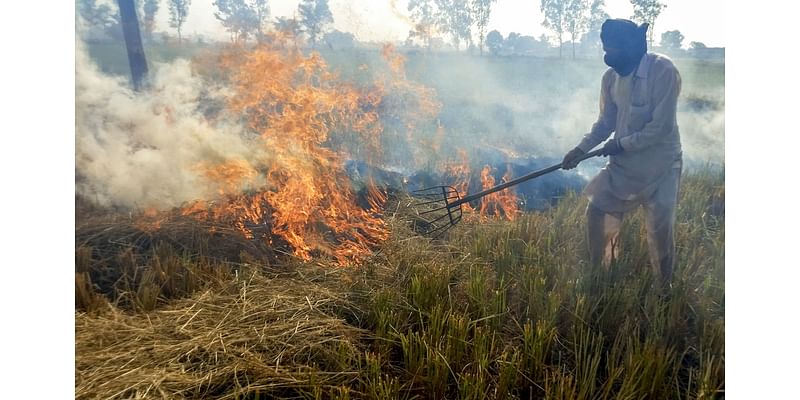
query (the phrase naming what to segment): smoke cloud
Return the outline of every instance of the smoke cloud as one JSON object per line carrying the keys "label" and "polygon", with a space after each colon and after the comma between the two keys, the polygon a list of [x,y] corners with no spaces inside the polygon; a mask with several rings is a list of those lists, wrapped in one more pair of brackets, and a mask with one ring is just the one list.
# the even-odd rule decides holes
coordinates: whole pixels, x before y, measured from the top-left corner
{"label": "smoke cloud", "polygon": [[[82,43],[78,39],[76,53],[76,193],[101,205],[140,208],[163,208],[176,206],[188,200],[211,198],[221,189],[204,179],[199,169],[203,163],[228,160],[248,159],[253,155],[245,134],[239,126],[225,121],[209,122],[202,114],[203,106],[199,99],[222,98],[224,89],[210,87],[193,74],[187,60],[177,60],[168,64],[155,64],[151,72],[152,79],[150,90],[140,93],[133,93],[124,79],[103,74],[90,59]],[[245,184],[258,185],[256,181]]]}
{"label": "smoke cloud", "polygon": [[[221,109],[231,90],[214,84],[192,72],[191,62],[182,59],[152,65],[150,85],[148,91],[133,93],[125,79],[103,74],[90,59],[83,43],[77,40],[76,58],[76,190],[78,194],[105,206],[164,209],[197,199],[212,199],[221,192],[231,190],[203,174],[203,165],[235,164],[240,159],[245,166],[257,158],[262,166],[265,151],[254,146],[253,133],[244,128],[242,122],[223,118],[224,112],[209,118],[209,109]],[[381,167],[412,174],[415,168],[432,167],[443,161],[469,160],[474,173],[487,164],[536,159],[554,164],[587,133],[597,116],[600,79],[605,67],[600,60],[578,60],[525,57],[480,57],[463,54],[409,54],[406,63],[406,79],[434,90],[431,101],[442,104],[436,115],[419,114],[411,133],[417,139],[384,147],[389,162]],[[685,87],[679,101],[678,118],[687,165],[724,164],[724,84],[702,86],[708,77],[693,69],[681,69]],[[399,116],[417,113],[406,110],[408,97],[400,94],[395,101],[384,101],[382,107],[399,108],[382,110],[386,130],[409,124]],[[570,173],[585,178],[594,174],[604,160],[588,160]],[[333,54],[334,64],[344,72],[360,70],[361,62]],[[263,187],[267,183],[263,175],[255,173],[238,182],[240,189]],[[408,154],[425,154],[430,160],[418,160]],[[374,65],[386,63],[376,54]]]}
{"label": "smoke cloud", "polygon": [[[580,141],[584,134],[590,130],[598,115],[601,77],[606,68],[599,55],[597,60],[579,60],[525,57],[482,57],[459,55],[427,57],[421,54],[409,74],[409,79],[416,79],[435,89],[444,105],[439,117],[447,131],[447,144],[468,149],[471,159],[492,148],[509,157],[560,158]],[[691,164],[724,164],[724,64],[718,72],[694,66],[691,60],[675,60],[684,80],[682,93],[679,99],[678,124],[680,129],[685,159]],[[709,83],[709,78],[722,79],[721,83]]]}

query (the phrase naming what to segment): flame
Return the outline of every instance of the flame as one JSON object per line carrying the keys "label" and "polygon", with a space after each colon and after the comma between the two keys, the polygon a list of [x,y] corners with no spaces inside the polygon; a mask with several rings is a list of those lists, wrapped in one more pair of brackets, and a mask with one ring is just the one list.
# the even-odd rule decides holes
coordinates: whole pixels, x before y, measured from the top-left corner
{"label": "flame", "polygon": [[146,232],[154,232],[159,230],[167,218],[154,207],[146,207],[134,221],[134,225],[139,229]]}
{"label": "flame", "polygon": [[[509,187],[502,190],[488,195],[482,198],[479,212],[482,217],[489,215],[496,215],[501,216],[510,221],[512,221],[519,215],[520,211],[517,197]],[[495,180],[492,174],[492,169],[489,165],[485,165],[481,172],[481,179],[483,190],[496,186]],[[510,181],[512,177],[510,167],[502,178],[502,183]]]}
{"label": "flame", "polygon": [[[376,210],[365,210],[359,207],[344,168],[344,162],[351,147],[337,135],[343,131],[355,134],[366,154],[379,155],[379,118],[370,106],[378,100],[350,85],[339,82],[318,53],[307,56],[293,49],[283,52],[267,46],[252,52],[231,54],[224,62],[225,69],[233,71],[231,85],[235,94],[229,99],[228,110],[235,115],[242,115],[249,128],[260,136],[261,158],[222,163],[213,169],[206,168],[206,177],[220,184],[226,194],[240,181],[251,181],[260,170],[269,186],[252,195],[230,196],[203,216],[214,219],[233,218],[234,225],[249,237],[253,237],[253,226],[270,225],[270,233],[284,239],[300,259],[309,260],[317,253],[332,256],[343,264],[369,252],[371,247],[388,238],[388,229]],[[376,198],[374,188],[369,198]]]}
{"label": "flame", "polygon": [[[494,216],[513,221],[521,212],[518,198],[513,191],[508,188],[501,191],[493,193],[481,198],[477,209],[472,208],[469,204],[461,205],[465,220],[477,222],[484,222]],[[452,186],[457,190],[461,197],[468,196],[471,173],[467,154],[464,149],[458,149],[459,162],[445,163],[439,167],[448,181],[453,182]],[[481,190],[489,189],[497,184],[492,174],[492,168],[488,164],[480,171]],[[512,179],[510,167],[501,179],[504,184]]]}
{"label": "flame", "polygon": [[[419,147],[426,132],[417,132],[418,127],[431,125],[441,106],[435,99],[434,91],[406,79],[404,69],[405,59],[389,44],[382,51],[389,73],[377,77],[374,82],[363,87],[340,80],[318,53],[304,54],[295,47],[286,45],[286,35],[274,37],[273,45],[266,44],[248,52],[241,46],[232,47],[218,57],[204,57],[205,69],[229,86],[231,93],[226,102],[226,114],[240,119],[252,134],[253,156],[247,159],[206,160],[194,168],[200,177],[216,188],[218,199],[189,202],[180,211],[181,215],[234,227],[248,238],[272,242],[277,239],[289,247],[297,257],[307,261],[318,255],[331,256],[341,264],[358,263],[390,234],[382,217],[388,194],[370,177],[366,177],[365,204],[362,208],[344,167],[347,158],[358,158],[374,165],[384,163],[386,156],[385,147],[400,138],[405,138],[404,147]],[[213,68],[207,63],[219,63]]]}
{"label": "flame", "polygon": [[196,168],[208,179],[219,184],[218,193],[222,195],[239,193],[242,189],[243,185],[251,182],[257,177],[258,173],[250,163],[245,160],[239,159],[228,160],[220,164],[215,165],[207,163],[201,163]]}
{"label": "flame", "polygon": [[[463,149],[456,150],[461,161],[457,162],[446,163],[443,167],[444,171],[444,176],[448,177],[450,181],[454,182],[453,187],[457,190],[461,197],[467,196],[468,192],[471,172],[468,160],[467,152]],[[474,209],[467,203],[462,205],[462,209],[468,217]]]}

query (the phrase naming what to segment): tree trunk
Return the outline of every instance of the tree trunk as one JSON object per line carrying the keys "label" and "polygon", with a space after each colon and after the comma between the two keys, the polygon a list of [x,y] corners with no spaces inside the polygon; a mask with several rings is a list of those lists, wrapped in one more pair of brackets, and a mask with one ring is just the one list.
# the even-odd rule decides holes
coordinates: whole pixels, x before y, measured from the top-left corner
{"label": "tree trunk", "polygon": [[558,35],[559,41],[559,58],[562,58],[562,53],[563,45],[562,34],[559,33],[559,37]]}
{"label": "tree trunk", "polygon": [[572,52],[573,60],[577,59],[576,58],[575,49],[575,44],[574,39],[573,37],[572,44]]}
{"label": "tree trunk", "polygon": [[142,87],[142,82],[148,71],[146,59],[142,43],[136,11],[133,0],[118,0],[118,4],[120,12],[120,16],[132,78],[134,90],[139,91]]}

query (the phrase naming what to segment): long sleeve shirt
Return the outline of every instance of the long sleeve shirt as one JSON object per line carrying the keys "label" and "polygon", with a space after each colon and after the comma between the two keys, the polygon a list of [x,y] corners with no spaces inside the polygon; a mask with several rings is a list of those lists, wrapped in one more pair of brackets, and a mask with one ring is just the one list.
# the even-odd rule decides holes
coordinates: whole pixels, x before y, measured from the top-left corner
{"label": "long sleeve shirt", "polygon": [[624,78],[609,68],[602,77],[599,116],[589,132],[577,146],[586,153],[608,138],[614,131],[614,138],[618,140],[624,151],[611,157],[606,167],[587,187],[587,194],[591,195],[603,190],[622,200],[634,200],[647,194],[671,167],[680,166],[681,158],[681,146],[676,114],[678,97],[681,87],[681,77],[673,62],[664,55],[649,53],[643,56],[635,72]]}

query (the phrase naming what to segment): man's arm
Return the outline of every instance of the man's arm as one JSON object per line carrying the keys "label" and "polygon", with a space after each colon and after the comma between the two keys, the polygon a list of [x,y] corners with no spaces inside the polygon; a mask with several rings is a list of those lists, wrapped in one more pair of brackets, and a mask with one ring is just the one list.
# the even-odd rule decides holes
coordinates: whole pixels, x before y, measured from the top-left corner
{"label": "man's arm", "polygon": [[596,146],[608,138],[615,129],[616,124],[617,108],[611,97],[611,92],[612,76],[613,70],[609,69],[603,76],[601,84],[600,111],[597,121],[593,125],[591,131],[585,135],[577,147],[585,153],[590,151]]}
{"label": "man's arm", "polygon": [[620,139],[620,144],[624,151],[635,151],[643,149],[661,140],[663,135],[671,132],[675,123],[677,107],[677,100],[681,87],[681,78],[679,73],[675,67],[670,64],[657,73],[653,94],[655,100],[655,104],[652,113],[652,120],[645,125],[642,130]]}

